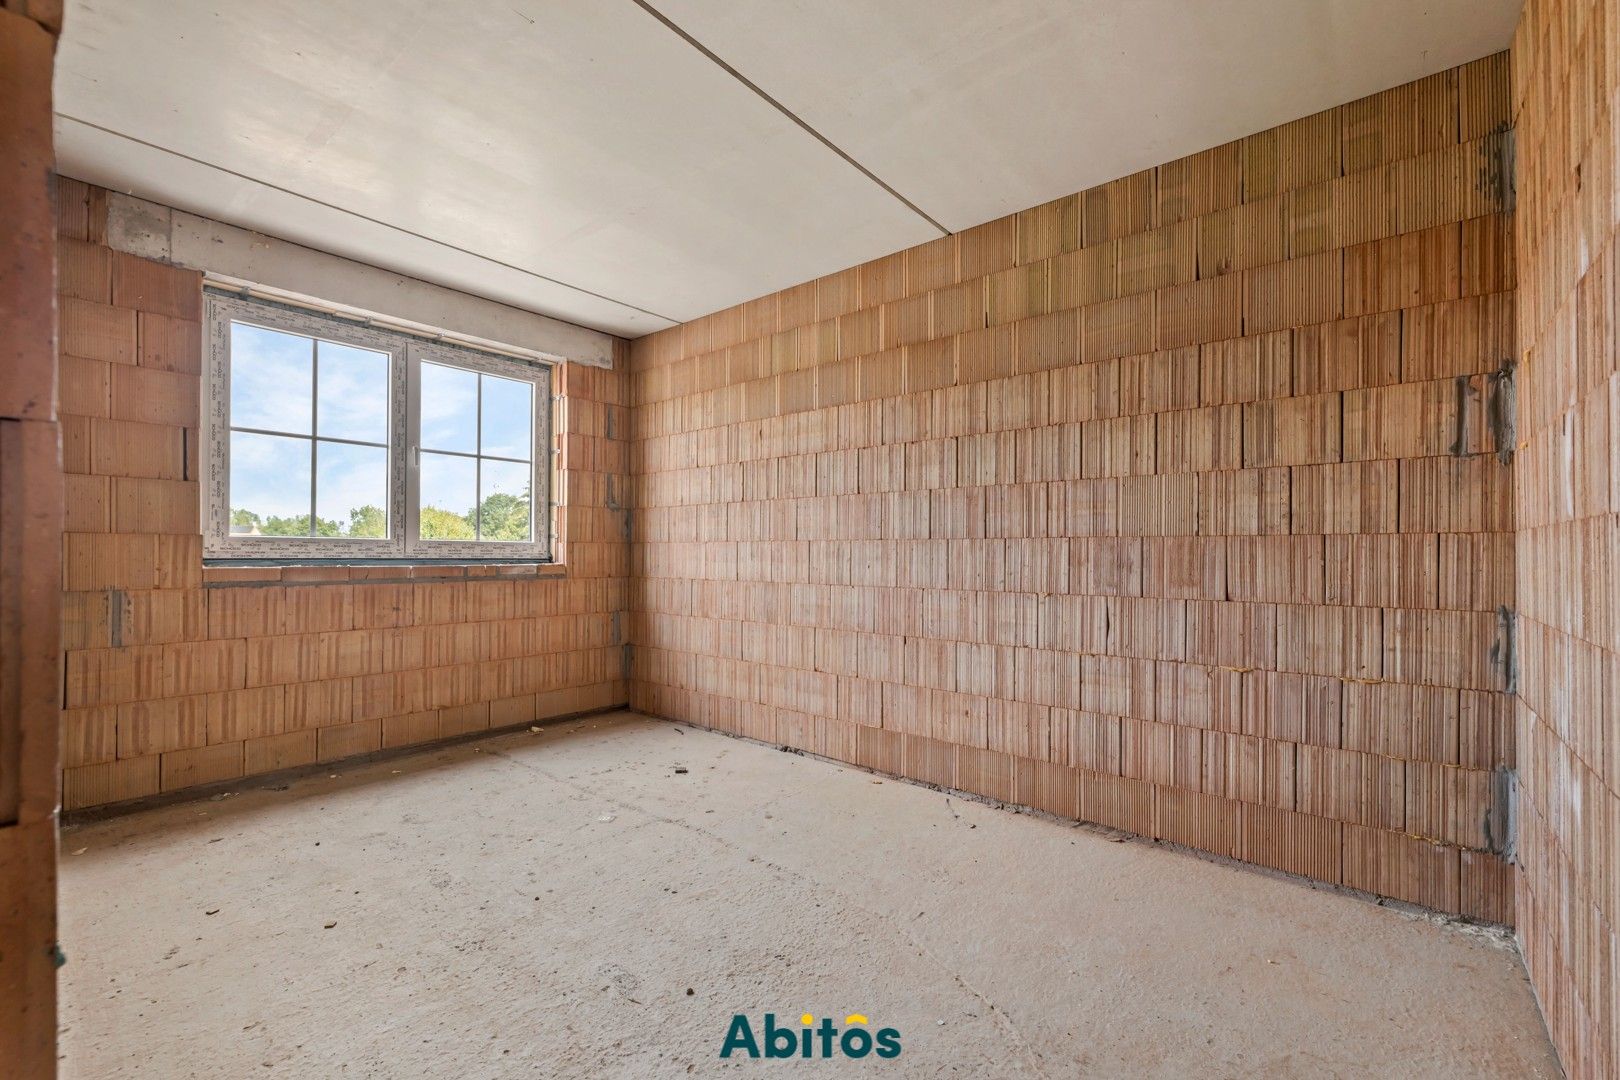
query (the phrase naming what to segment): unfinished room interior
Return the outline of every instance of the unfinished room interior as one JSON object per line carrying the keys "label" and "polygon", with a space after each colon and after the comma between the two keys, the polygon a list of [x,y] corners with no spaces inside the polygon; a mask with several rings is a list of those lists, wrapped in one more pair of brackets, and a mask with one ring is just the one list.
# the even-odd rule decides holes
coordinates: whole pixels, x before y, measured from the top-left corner
{"label": "unfinished room interior", "polygon": [[0,1077],[672,1077],[801,1071],[927,1077],[1620,1077],[1620,0],[382,0],[0,0]]}

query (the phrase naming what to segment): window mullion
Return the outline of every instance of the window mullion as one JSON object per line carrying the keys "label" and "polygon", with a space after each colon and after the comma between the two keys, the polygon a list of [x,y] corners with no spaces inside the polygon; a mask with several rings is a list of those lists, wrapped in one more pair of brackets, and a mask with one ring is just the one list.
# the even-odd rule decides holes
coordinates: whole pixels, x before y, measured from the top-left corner
{"label": "window mullion", "polygon": [[319,371],[319,349],[317,341],[311,337],[310,342],[312,368],[311,391],[310,505],[309,534],[312,538],[318,536],[316,508],[318,483],[317,479],[318,461],[318,420],[320,384]]}
{"label": "window mullion", "polygon": [[474,509],[475,519],[475,528],[474,543],[482,539],[482,485],[481,481],[482,459],[482,394],[484,383],[483,373],[477,373],[476,378],[475,448],[475,505]]}
{"label": "window mullion", "polygon": [[388,539],[396,557],[404,557],[406,525],[403,500],[399,494],[405,481],[403,437],[405,433],[400,416],[402,382],[406,372],[401,369],[400,354],[397,350],[390,356],[390,370],[392,377],[390,385],[390,411],[388,459],[390,464],[388,497],[390,501],[390,523]]}
{"label": "window mullion", "polygon": [[401,446],[404,489],[400,543],[401,551],[404,556],[415,555],[420,545],[420,485],[419,462],[420,424],[420,378],[421,360],[414,345],[404,349],[404,375],[405,411],[401,433]]}

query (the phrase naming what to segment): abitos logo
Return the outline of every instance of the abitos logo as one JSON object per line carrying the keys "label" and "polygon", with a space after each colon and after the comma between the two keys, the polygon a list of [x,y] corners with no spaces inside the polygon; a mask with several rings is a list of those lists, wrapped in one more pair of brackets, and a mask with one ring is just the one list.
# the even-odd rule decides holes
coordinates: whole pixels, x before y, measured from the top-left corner
{"label": "abitos logo", "polygon": [[879,1058],[895,1058],[901,1054],[900,1033],[892,1026],[869,1032],[867,1018],[860,1014],[848,1014],[845,1019],[846,1029],[840,1031],[831,1018],[823,1018],[817,1026],[815,1017],[807,1012],[800,1017],[800,1026],[778,1026],[775,1014],[766,1013],[761,1038],[757,1037],[747,1016],[739,1013],[733,1017],[720,1053],[720,1058],[730,1058],[736,1052],[752,1058],[831,1058],[838,1054],[851,1058],[863,1058],[874,1052]]}

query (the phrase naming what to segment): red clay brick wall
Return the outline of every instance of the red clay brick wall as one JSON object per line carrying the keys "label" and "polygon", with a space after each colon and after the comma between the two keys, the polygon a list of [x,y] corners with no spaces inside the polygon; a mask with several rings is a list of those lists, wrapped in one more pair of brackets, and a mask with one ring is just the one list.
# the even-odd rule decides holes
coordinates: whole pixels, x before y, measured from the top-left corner
{"label": "red clay brick wall", "polygon": [[625,372],[568,364],[560,369],[562,467],[559,558],[567,571],[415,566],[204,569],[201,556],[197,454],[202,350],[201,275],[113,251],[104,244],[105,193],[69,179],[59,182],[61,410],[68,513],[63,541],[63,631],[66,669],[63,723],[64,806],[72,809],[625,702],[621,624],[627,593]]}
{"label": "red clay brick wall", "polygon": [[1620,142],[1613,102],[1620,85],[1620,5],[1610,0],[1528,0],[1513,48],[1519,172],[1517,231],[1523,269],[1518,313],[1522,354],[1518,401],[1519,732],[1521,791],[1518,891],[1520,941],[1555,1044],[1571,1077],[1610,1077],[1620,1074],[1620,941],[1620,722],[1617,717],[1620,665],[1620,567],[1616,544],[1620,492],[1613,425],[1620,421],[1620,368],[1616,352],[1616,149]]}
{"label": "red clay brick wall", "polygon": [[1507,171],[1508,65],[1505,53],[730,309],[632,343],[635,458],[632,703],[645,710],[1485,919],[1513,921],[1511,868],[1486,848],[1492,769],[1514,761],[1512,700],[1499,662],[1499,608],[1513,605],[1512,474],[1495,454],[1496,373],[1513,354],[1515,279]]}

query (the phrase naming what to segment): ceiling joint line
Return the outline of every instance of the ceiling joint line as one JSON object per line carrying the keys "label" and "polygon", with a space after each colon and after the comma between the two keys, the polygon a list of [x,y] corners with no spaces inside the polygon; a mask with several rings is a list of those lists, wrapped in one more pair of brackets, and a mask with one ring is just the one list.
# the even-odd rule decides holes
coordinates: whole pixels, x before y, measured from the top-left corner
{"label": "ceiling joint line", "polygon": [[[641,307],[637,305],[512,264],[428,235],[302,193],[194,156],[61,112],[55,112],[57,117],[242,180],[292,197],[482,261],[554,285],[658,319],[678,325],[683,321]],[[414,275],[378,267],[406,278]],[[572,322],[562,316],[548,316],[564,322]]]}
{"label": "ceiling joint line", "polygon": [[707,47],[645,0],[631,0],[637,5],[696,50],[846,162],[944,235],[951,235],[950,230],[908,198],[878,176],[842,148]]}

